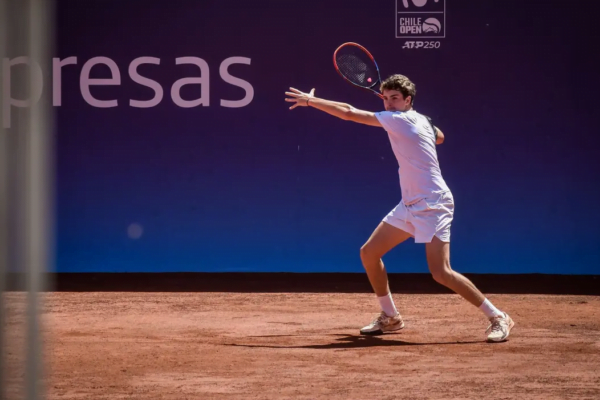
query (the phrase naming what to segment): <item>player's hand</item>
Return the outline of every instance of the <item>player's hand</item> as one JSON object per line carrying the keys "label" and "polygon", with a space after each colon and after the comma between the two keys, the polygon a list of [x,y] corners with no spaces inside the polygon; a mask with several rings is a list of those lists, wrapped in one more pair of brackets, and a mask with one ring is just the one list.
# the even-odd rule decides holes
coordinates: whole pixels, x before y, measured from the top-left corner
{"label": "player's hand", "polygon": [[290,107],[290,111],[291,110],[299,106],[303,106],[304,107],[308,105],[309,100],[315,98],[314,94],[315,90],[314,88],[308,93],[304,93],[294,88],[290,88],[291,92],[284,92],[289,97],[285,99],[286,102],[290,102],[295,103]]}

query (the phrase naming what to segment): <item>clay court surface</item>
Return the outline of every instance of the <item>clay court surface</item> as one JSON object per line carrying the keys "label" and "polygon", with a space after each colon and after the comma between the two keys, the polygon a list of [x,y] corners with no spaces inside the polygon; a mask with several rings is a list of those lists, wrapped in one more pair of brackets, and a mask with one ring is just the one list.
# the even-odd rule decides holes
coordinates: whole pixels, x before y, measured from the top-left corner
{"label": "clay court surface", "polygon": [[[509,341],[501,344],[488,344],[483,341],[487,322],[479,311],[454,294],[397,294],[395,298],[408,326],[401,333],[375,337],[361,337],[357,331],[379,310],[374,295],[367,293],[228,293],[44,292],[42,323],[45,330],[46,388],[49,399],[403,399],[600,399],[600,300],[598,296],[500,295],[489,295],[492,301],[509,312],[517,324]],[[21,391],[23,371],[20,363],[23,338],[23,292],[8,292],[6,296],[8,307],[9,400]]]}

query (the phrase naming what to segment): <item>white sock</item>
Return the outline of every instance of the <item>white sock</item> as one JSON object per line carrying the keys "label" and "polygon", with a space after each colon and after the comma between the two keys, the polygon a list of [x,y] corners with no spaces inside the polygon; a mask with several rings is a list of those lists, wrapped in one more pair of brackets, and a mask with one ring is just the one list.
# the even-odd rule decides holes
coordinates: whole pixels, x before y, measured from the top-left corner
{"label": "white sock", "polygon": [[379,302],[382,309],[386,314],[387,315],[391,317],[395,316],[399,313],[398,312],[393,301],[391,293],[389,293],[385,296],[378,297]]}
{"label": "white sock", "polygon": [[498,316],[504,316],[504,313],[503,313],[499,310],[486,298],[482,304],[479,308],[484,312],[488,319],[491,318]]}

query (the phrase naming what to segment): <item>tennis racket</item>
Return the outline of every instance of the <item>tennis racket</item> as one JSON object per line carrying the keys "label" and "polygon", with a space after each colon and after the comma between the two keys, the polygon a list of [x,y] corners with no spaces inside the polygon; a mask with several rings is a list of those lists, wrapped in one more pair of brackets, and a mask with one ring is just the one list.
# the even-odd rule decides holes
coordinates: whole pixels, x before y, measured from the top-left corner
{"label": "tennis racket", "polygon": [[360,88],[371,91],[381,98],[383,97],[379,92],[378,88],[381,83],[381,79],[378,66],[374,58],[368,50],[359,44],[351,42],[347,42],[338,47],[335,51],[333,57],[334,66],[337,72],[349,83]]}
{"label": "tennis racket", "polygon": [[[366,48],[354,42],[347,42],[338,47],[335,51],[333,57],[334,66],[338,73],[348,82],[353,85],[372,92],[376,94],[380,99],[384,96],[379,92],[378,88],[382,81],[380,75],[379,68],[374,58]],[[438,135],[434,124],[430,117],[425,116],[431,126],[436,140]]]}

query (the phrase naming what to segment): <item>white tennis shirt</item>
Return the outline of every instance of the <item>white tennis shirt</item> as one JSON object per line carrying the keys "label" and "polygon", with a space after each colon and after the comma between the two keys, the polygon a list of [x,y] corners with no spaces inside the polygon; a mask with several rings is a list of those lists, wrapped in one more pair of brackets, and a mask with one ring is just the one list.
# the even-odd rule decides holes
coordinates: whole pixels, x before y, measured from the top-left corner
{"label": "white tennis shirt", "polygon": [[375,113],[375,115],[383,127],[387,131],[392,148],[399,165],[399,174],[402,197],[404,204],[410,205],[424,198],[430,198],[434,195],[450,191],[442,176],[437,156],[434,131],[426,117],[412,109],[406,112],[396,111],[386,111]]}

